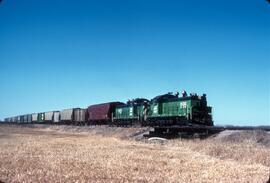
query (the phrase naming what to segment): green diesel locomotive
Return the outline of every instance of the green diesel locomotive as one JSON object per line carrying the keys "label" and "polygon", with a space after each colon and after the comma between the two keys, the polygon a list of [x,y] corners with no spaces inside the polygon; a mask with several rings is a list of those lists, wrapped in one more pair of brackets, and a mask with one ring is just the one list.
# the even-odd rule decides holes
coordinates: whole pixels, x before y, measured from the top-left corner
{"label": "green diesel locomotive", "polygon": [[145,121],[146,125],[152,126],[161,125],[159,126],[168,125],[181,125],[198,124],[210,126],[213,126],[212,114],[212,108],[207,105],[206,95],[199,96],[196,94],[192,94],[188,96],[184,93],[182,97],[178,97],[178,93],[174,95],[171,93],[169,93],[164,95],[158,96],[151,100],[150,106],[147,115],[147,120]]}
{"label": "green diesel locomotive", "polygon": [[113,125],[122,126],[130,125],[143,124],[143,123],[146,119],[146,109],[148,108],[149,104],[149,100],[142,98],[138,98],[131,101],[128,101],[127,104],[116,106],[115,111],[115,115],[112,121]]}

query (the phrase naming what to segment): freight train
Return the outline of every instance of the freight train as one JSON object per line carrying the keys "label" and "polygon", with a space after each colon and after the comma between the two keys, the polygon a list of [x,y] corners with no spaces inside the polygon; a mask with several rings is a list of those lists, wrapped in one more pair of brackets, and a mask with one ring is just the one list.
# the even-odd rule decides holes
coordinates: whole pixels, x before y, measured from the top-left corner
{"label": "freight train", "polygon": [[189,125],[198,125],[213,126],[212,112],[212,108],[207,105],[206,93],[200,96],[195,93],[188,94],[184,91],[180,97],[178,91],[176,94],[170,93],[158,96],[150,100],[143,98],[136,98],[125,103],[121,102],[113,102],[91,105],[87,108],[76,108],[66,109],[59,111],[42,112],[38,113],[28,114],[7,118],[5,118],[5,123],[14,123],[25,124],[29,123],[34,124],[56,124],[79,125],[101,125],[124,126],[132,126],[136,125],[145,126],[168,126],[177,125],[182,126]]}

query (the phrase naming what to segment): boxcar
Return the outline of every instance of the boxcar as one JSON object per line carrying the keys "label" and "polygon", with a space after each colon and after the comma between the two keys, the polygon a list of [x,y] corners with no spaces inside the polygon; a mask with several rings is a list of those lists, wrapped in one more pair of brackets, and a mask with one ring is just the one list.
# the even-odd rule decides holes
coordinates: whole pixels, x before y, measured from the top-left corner
{"label": "boxcar", "polygon": [[20,117],[19,115],[18,122],[19,123],[23,123],[24,121],[24,116],[22,114]]}
{"label": "boxcar", "polygon": [[60,117],[61,123],[68,124],[73,124],[77,125],[84,124],[85,120],[85,116],[86,110],[81,108],[72,108],[70,109],[65,109],[60,112]]}
{"label": "boxcar", "polygon": [[45,112],[44,115],[44,122],[47,123],[51,123],[53,119],[53,111],[49,111],[51,112]]}
{"label": "boxcar", "polygon": [[12,117],[11,120],[12,123],[15,123],[16,121],[16,117]]}
{"label": "boxcar", "polygon": [[37,123],[38,121],[38,113],[33,113],[32,116],[32,123]]}
{"label": "boxcar", "polygon": [[97,124],[101,125],[104,124],[110,124],[112,119],[113,112],[115,111],[115,107],[121,105],[125,104],[121,102],[109,102],[111,103],[107,103],[92,105],[87,108],[86,118],[87,116],[87,123],[88,125]]}
{"label": "boxcar", "polygon": [[86,109],[79,108],[75,108],[73,112],[74,114],[74,119],[73,119],[76,125],[81,125],[85,123]]}
{"label": "boxcar", "polygon": [[59,123],[60,121],[60,111],[54,111],[53,119],[53,123]]}
{"label": "boxcar", "polygon": [[16,123],[20,123],[20,121],[21,117],[19,116],[17,116],[16,119]]}
{"label": "boxcar", "polygon": [[23,115],[23,123],[27,123],[28,121],[28,115],[26,114],[27,115]]}
{"label": "boxcar", "polygon": [[61,123],[66,124],[72,124],[73,118],[73,108],[71,109],[65,109],[61,111],[60,112],[60,119]]}
{"label": "boxcar", "polygon": [[29,114],[27,116],[27,123],[31,123],[32,121],[32,116],[33,115]]}
{"label": "boxcar", "polygon": [[50,112],[45,112],[44,115],[45,115],[44,120],[45,123],[48,123],[59,122],[59,111],[48,111]]}
{"label": "boxcar", "polygon": [[137,123],[138,124],[143,124],[146,118],[146,110],[149,104],[149,100],[142,98],[138,98],[131,101],[128,101],[127,104],[121,105],[116,106],[113,120],[112,120],[114,125],[132,125]]}

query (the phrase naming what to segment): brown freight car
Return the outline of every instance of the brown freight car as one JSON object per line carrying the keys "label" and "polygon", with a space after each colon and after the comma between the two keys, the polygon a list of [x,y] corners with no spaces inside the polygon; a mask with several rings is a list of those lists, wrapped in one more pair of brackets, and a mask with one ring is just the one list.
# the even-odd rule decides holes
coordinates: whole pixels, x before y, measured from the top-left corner
{"label": "brown freight car", "polygon": [[112,116],[115,110],[115,107],[119,105],[123,105],[125,103],[119,102],[110,102],[108,103],[99,104],[95,105],[92,105],[87,108],[87,112],[86,117],[88,126],[89,125],[95,125],[110,124],[111,122]]}

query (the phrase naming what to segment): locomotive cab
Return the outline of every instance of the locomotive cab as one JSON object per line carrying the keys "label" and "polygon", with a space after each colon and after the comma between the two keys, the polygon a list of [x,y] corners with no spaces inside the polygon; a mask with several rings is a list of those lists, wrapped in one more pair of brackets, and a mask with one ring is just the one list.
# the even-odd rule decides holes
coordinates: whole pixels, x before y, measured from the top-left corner
{"label": "locomotive cab", "polygon": [[188,119],[190,122],[191,123],[201,124],[209,126],[213,126],[212,115],[212,107],[207,106],[207,103],[206,96],[204,93],[202,96],[192,95],[190,97],[190,105],[188,115]]}

